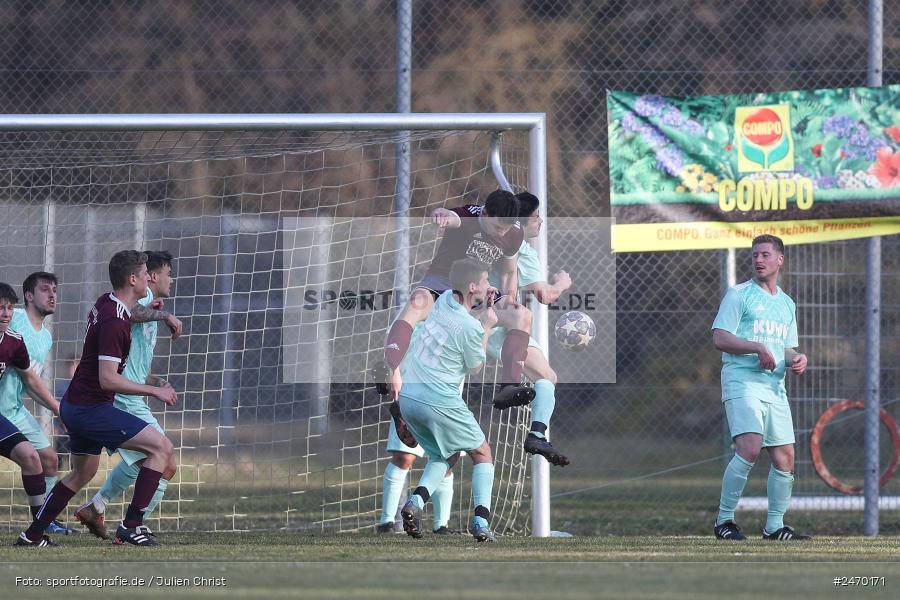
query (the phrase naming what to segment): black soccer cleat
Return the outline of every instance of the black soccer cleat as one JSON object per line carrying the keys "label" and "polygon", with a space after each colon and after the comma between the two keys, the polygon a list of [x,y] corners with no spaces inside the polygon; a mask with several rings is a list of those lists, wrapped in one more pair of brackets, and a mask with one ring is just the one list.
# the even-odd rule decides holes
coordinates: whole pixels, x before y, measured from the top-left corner
{"label": "black soccer cleat", "polygon": [[716,538],[735,541],[739,541],[746,540],[746,536],[742,534],[739,526],[733,521],[730,520],[714,526],[714,533]]}
{"label": "black soccer cleat", "polygon": [[382,396],[386,396],[390,394],[390,384],[393,372],[389,365],[385,361],[380,361],[371,366],[370,373],[378,394]]}
{"label": "black soccer cleat", "polygon": [[807,541],[812,539],[811,535],[799,533],[795,532],[790,526],[785,526],[770,534],[763,531],[762,539],[768,540],[785,541]]}
{"label": "black soccer cleat", "polygon": [[159,546],[159,542],[151,531],[147,526],[141,525],[131,528],[126,528],[124,524],[120,524],[117,529],[115,538],[113,544],[120,545],[127,543],[138,546],[146,547]]}
{"label": "black soccer cleat", "polygon": [[379,523],[376,527],[376,533],[381,534],[393,534],[395,531],[394,522],[387,523]]}
{"label": "black soccer cleat", "polygon": [[565,466],[571,463],[569,459],[552,446],[550,442],[544,438],[539,437],[530,432],[524,441],[524,449],[526,453],[534,455],[541,455],[550,463],[557,466]]}
{"label": "black soccer cleat", "polygon": [[489,527],[477,526],[473,525],[469,531],[477,542],[497,542],[496,535],[491,531]]}
{"label": "black soccer cleat", "polygon": [[498,393],[494,396],[493,403],[494,408],[498,410],[505,410],[514,407],[527,405],[531,403],[535,396],[535,390],[531,387],[519,385],[508,384],[504,384]]}
{"label": "black soccer cleat", "polygon": [[462,533],[459,531],[450,529],[446,526],[441,526],[431,532],[435,535],[446,536],[458,535]]}
{"label": "black soccer cleat", "polygon": [[405,504],[401,510],[401,516],[403,520],[403,528],[407,535],[418,539],[423,537],[423,532],[421,526],[421,519],[423,514],[423,510],[417,506],[410,500]]}
{"label": "black soccer cleat", "polygon": [[51,540],[46,534],[42,535],[40,540],[36,541],[30,540],[22,531],[13,546],[22,547],[59,547],[59,545]]}
{"label": "black soccer cleat", "polygon": [[397,401],[393,401],[389,407],[389,412],[393,420],[398,437],[402,443],[411,448],[417,447],[418,443],[413,435],[409,430],[401,415],[399,403]]}

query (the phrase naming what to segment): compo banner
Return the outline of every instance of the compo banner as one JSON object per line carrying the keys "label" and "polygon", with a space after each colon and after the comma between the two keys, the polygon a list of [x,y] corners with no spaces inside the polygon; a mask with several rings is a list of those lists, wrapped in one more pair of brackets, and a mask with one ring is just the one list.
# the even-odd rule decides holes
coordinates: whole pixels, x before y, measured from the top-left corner
{"label": "compo banner", "polygon": [[777,235],[790,245],[900,233],[900,85],[877,88],[848,88],[749,95],[670,97],[609,91],[607,97],[609,132],[609,160],[614,250],[620,252],[747,247],[754,236],[766,233]]}

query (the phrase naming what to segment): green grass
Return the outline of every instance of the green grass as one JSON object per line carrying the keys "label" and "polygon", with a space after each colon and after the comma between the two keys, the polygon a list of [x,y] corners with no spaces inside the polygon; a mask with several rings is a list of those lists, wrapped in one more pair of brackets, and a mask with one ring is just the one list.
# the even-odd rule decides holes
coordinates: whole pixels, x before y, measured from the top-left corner
{"label": "green grass", "polygon": [[[577,598],[718,598],[794,597],[806,593],[815,597],[863,592],[860,588],[834,587],[835,576],[885,576],[885,586],[865,588],[866,597],[897,597],[900,587],[900,562],[900,538],[822,537],[808,543],[784,544],[754,539],[741,543],[715,541],[710,536],[660,537],[585,536],[571,539],[506,537],[496,544],[477,544],[468,535],[413,540],[403,535],[278,533],[235,533],[163,534],[164,547],[149,549],[113,546],[86,535],[58,539],[66,546],[56,549],[28,549],[0,546],[0,589],[7,598],[48,598],[47,577],[143,577],[146,585],[133,593],[133,597],[307,598],[387,598],[425,596],[432,598],[506,598],[524,594],[530,597]],[[66,586],[65,598],[123,597],[122,588],[106,589]],[[193,577],[225,578],[227,586],[193,586]],[[15,577],[38,577],[45,583],[40,588],[16,586]],[[158,586],[155,577],[187,578],[188,586]],[[419,582],[428,582],[428,594],[417,593]]]}

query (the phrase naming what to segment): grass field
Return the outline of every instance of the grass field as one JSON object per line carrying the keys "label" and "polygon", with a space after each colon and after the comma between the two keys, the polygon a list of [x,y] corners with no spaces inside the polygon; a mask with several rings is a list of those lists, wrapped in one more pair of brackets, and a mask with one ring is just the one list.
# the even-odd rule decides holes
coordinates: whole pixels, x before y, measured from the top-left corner
{"label": "grass field", "polygon": [[[580,537],[571,539],[506,537],[496,544],[476,544],[468,535],[413,540],[404,535],[260,533],[163,534],[164,547],[152,549],[116,547],[83,534],[57,540],[66,545],[58,549],[0,548],[0,588],[5,598],[47,598],[52,577],[143,577],[143,585],[128,597],[305,598],[508,598],[526,597],[577,598],[778,598],[807,594],[838,597],[897,598],[900,593],[900,538],[822,537],[804,544],[781,544],[755,539],[742,543],[716,541],[710,537]],[[108,587],[101,591],[94,587],[68,584],[63,587],[66,598],[124,597],[124,587]],[[873,586],[835,586],[834,577],[885,577]],[[25,587],[16,577],[36,577],[43,585]],[[183,578],[186,582],[160,581],[156,577]],[[417,588],[420,582],[428,582],[427,594]],[[195,582],[197,576],[213,581]]]}

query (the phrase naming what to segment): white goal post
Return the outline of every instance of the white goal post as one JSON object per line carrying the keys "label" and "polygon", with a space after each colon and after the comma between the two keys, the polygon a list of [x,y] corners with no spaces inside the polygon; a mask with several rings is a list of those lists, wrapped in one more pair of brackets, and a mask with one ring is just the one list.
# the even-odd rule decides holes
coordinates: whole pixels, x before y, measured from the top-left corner
{"label": "white goal post", "polygon": [[[121,204],[132,212],[120,217],[123,230],[104,238],[109,222],[98,221],[89,206],[84,216],[75,216],[68,208],[80,201],[77,195],[92,187],[118,185],[113,175],[109,181],[96,182],[91,161],[93,157],[128,173],[128,185],[138,182],[148,190],[148,198],[156,198],[150,190],[165,189],[167,184],[154,173],[160,169],[176,171],[187,163],[186,174],[178,174],[186,188],[194,180],[206,176],[205,172],[191,171],[190,161],[232,160],[247,155],[247,163],[291,152],[290,134],[298,132],[378,132],[391,134],[376,142],[386,147],[410,132],[516,132],[526,139],[527,162],[521,169],[528,176],[516,183],[541,198],[540,215],[547,223],[546,121],[544,113],[459,114],[374,113],[370,114],[184,114],[0,115],[0,136],[5,136],[0,154],[13,157],[0,167],[6,178],[21,180],[7,182],[5,196],[0,198],[0,209],[11,215],[23,207],[35,210],[40,223],[31,223],[35,216],[23,217],[28,222],[17,232],[43,232],[37,250],[44,253],[42,257],[22,259],[20,255],[34,249],[0,245],[9,256],[0,258],[5,268],[13,267],[10,284],[16,286],[17,266],[26,264],[51,270],[66,251],[55,246],[59,241],[58,230],[70,224],[68,220],[85,219],[76,225],[88,235],[80,242],[88,247],[92,234],[104,243],[85,249],[83,271],[94,286],[102,286],[109,247],[131,243],[140,249],[148,229],[143,223],[147,209],[140,201],[127,198]],[[222,396],[222,405],[210,452],[217,458],[235,437],[231,406],[225,399],[227,386],[221,379],[242,377],[229,364],[229,356],[241,337],[227,334],[223,337],[219,381],[213,384]],[[531,535],[542,537],[550,535],[549,491],[549,466],[544,458],[536,456],[531,459],[532,487]],[[254,227],[255,216],[248,217],[238,210],[234,215],[210,215],[230,239],[224,259],[233,273],[241,256],[241,227]],[[534,338],[549,357],[547,307],[536,304],[531,307],[534,313]],[[48,151],[68,172],[66,182],[54,181],[56,167],[44,169],[36,157]],[[196,422],[181,415],[181,426],[194,437],[186,436],[183,441],[203,438],[204,434],[194,432],[202,421],[202,410]],[[213,289],[234,291],[234,279],[223,276],[216,265]],[[543,268],[547,266],[547,232],[544,226],[536,243]],[[68,198],[60,201],[38,198],[38,190],[63,190],[63,185]],[[311,417],[307,434],[313,438],[327,434],[327,429]],[[200,235],[208,225],[202,215],[183,227]],[[201,249],[194,256],[195,262],[223,260],[222,256]],[[197,466],[197,476],[187,484],[200,487],[212,471]],[[490,149],[490,164],[496,169],[502,169],[498,147]],[[259,133],[258,139],[248,140],[227,137],[236,132]],[[185,145],[175,136],[170,140],[164,133],[193,132]],[[236,524],[242,515],[237,500],[229,515]],[[129,144],[134,144],[143,158],[131,163]],[[0,472],[0,488],[15,487],[11,479]],[[184,192],[183,202],[202,202],[203,198]],[[328,186],[327,168],[323,167],[319,185]],[[192,348],[184,358],[185,364],[199,357]],[[84,134],[76,143],[65,136],[72,132]],[[230,298],[226,298],[229,323],[233,312]],[[126,137],[147,132],[160,132],[157,136]],[[263,198],[268,192],[265,188],[265,176],[260,175]],[[299,195],[307,191],[303,181],[295,191]],[[236,472],[241,466],[236,458],[229,468]],[[60,131],[61,139],[40,137]],[[505,184],[506,178],[500,171],[496,184]],[[290,513],[291,508],[275,507],[273,511]],[[107,136],[114,132],[126,134],[122,139]],[[68,148],[74,148],[72,158],[65,157]],[[223,176],[223,189],[229,185],[228,177]],[[431,143],[422,136],[422,146]],[[468,200],[470,195],[452,197]],[[5,232],[16,226],[8,223]],[[278,137],[267,132],[283,132]],[[55,356],[56,364],[65,357]],[[307,449],[307,457],[316,454]],[[315,241],[309,247],[315,252]],[[61,372],[55,379],[65,378]]]}

